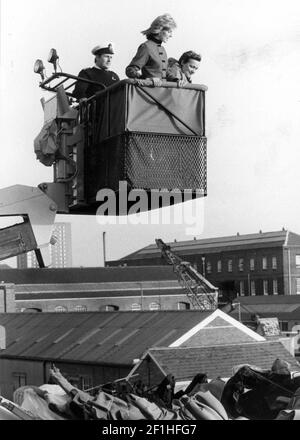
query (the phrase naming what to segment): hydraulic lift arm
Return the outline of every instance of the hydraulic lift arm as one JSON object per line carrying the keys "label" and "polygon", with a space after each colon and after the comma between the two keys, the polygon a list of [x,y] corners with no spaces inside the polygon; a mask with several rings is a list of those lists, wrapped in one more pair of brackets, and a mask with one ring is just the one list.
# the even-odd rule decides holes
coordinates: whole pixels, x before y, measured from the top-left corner
{"label": "hydraulic lift arm", "polygon": [[19,216],[23,218],[24,222],[0,229],[0,260],[1,260],[34,250],[36,254],[40,267],[44,267],[44,261],[46,254],[43,257],[43,250],[50,242],[57,209],[56,203],[52,200],[42,191],[38,188],[20,185],[15,185],[0,190],[0,217]]}

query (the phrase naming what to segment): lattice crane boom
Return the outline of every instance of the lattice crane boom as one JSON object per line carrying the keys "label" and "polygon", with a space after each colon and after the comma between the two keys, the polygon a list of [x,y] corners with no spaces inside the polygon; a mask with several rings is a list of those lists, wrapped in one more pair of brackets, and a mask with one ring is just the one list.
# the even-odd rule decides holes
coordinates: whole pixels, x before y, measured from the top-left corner
{"label": "lattice crane boom", "polygon": [[215,310],[218,305],[218,289],[214,286],[206,279],[188,262],[184,261],[177,255],[172,252],[170,246],[166,245],[161,239],[156,239],[156,244],[168,264],[173,265],[174,272],[175,272],[180,283],[184,289],[189,300],[193,307],[193,308],[205,311],[208,310]]}

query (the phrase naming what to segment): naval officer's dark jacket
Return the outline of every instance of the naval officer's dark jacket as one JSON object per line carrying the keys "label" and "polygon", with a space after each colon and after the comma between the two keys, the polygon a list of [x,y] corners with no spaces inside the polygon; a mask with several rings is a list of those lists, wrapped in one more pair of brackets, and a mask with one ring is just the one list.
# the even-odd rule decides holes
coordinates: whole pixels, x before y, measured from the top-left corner
{"label": "naval officer's dark jacket", "polygon": [[[167,73],[168,61],[167,54],[165,49],[160,42],[150,37],[146,42],[140,45],[135,56],[127,67],[126,70],[126,75],[130,78],[139,78],[143,79],[156,77],[166,81],[166,79],[171,80],[167,77]],[[142,74],[141,76],[139,72],[141,70]]]}
{"label": "naval officer's dark jacket", "polygon": [[[88,68],[81,70],[78,76],[82,78],[87,79],[101,83],[106,87],[107,87],[119,81],[119,77],[115,72],[101,69],[96,67],[91,67],[93,68]],[[85,98],[89,98],[97,92],[104,89],[99,85],[93,84],[89,84],[82,81],[77,81],[73,92],[73,96],[77,99]]]}

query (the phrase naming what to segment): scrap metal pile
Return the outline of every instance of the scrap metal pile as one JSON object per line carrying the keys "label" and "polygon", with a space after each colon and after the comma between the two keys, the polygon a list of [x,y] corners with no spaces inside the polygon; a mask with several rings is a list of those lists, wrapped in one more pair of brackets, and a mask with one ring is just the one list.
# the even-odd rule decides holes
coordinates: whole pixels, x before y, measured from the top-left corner
{"label": "scrap metal pile", "polygon": [[137,381],[134,386],[125,383],[120,387],[116,387],[116,383],[112,383],[110,387],[101,386],[94,395],[76,388],[54,366],[50,371],[51,384],[46,384],[39,387],[33,386],[26,386],[18,388],[14,394],[14,403],[0,396],[0,420],[150,420],[257,420],[261,419],[284,420],[300,420],[300,373],[291,374],[285,361],[276,358],[271,370],[264,370],[248,365],[237,366],[233,375],[227,382],[219,378],[208,382],[206,374],[197,374],[187,388],[174,393],[175,380],[173,376],[169,375],[156,387],[150,391],[141,388],[141,382]]}

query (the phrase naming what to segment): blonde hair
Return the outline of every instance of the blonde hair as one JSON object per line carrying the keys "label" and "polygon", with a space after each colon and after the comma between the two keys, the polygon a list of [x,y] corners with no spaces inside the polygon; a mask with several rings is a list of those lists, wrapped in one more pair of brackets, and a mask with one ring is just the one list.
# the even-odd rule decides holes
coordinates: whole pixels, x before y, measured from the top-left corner
{"label": "blonde hair", "polygon": [[151,24],[151,26],[147,29],[141,32],[141,33],[147,37],[151,36],[149,35],[154,35],[159,33],[162,29],[166,28],[173,29],[177,27],[176,23],[170,14],[165,14],[158,16]]}

